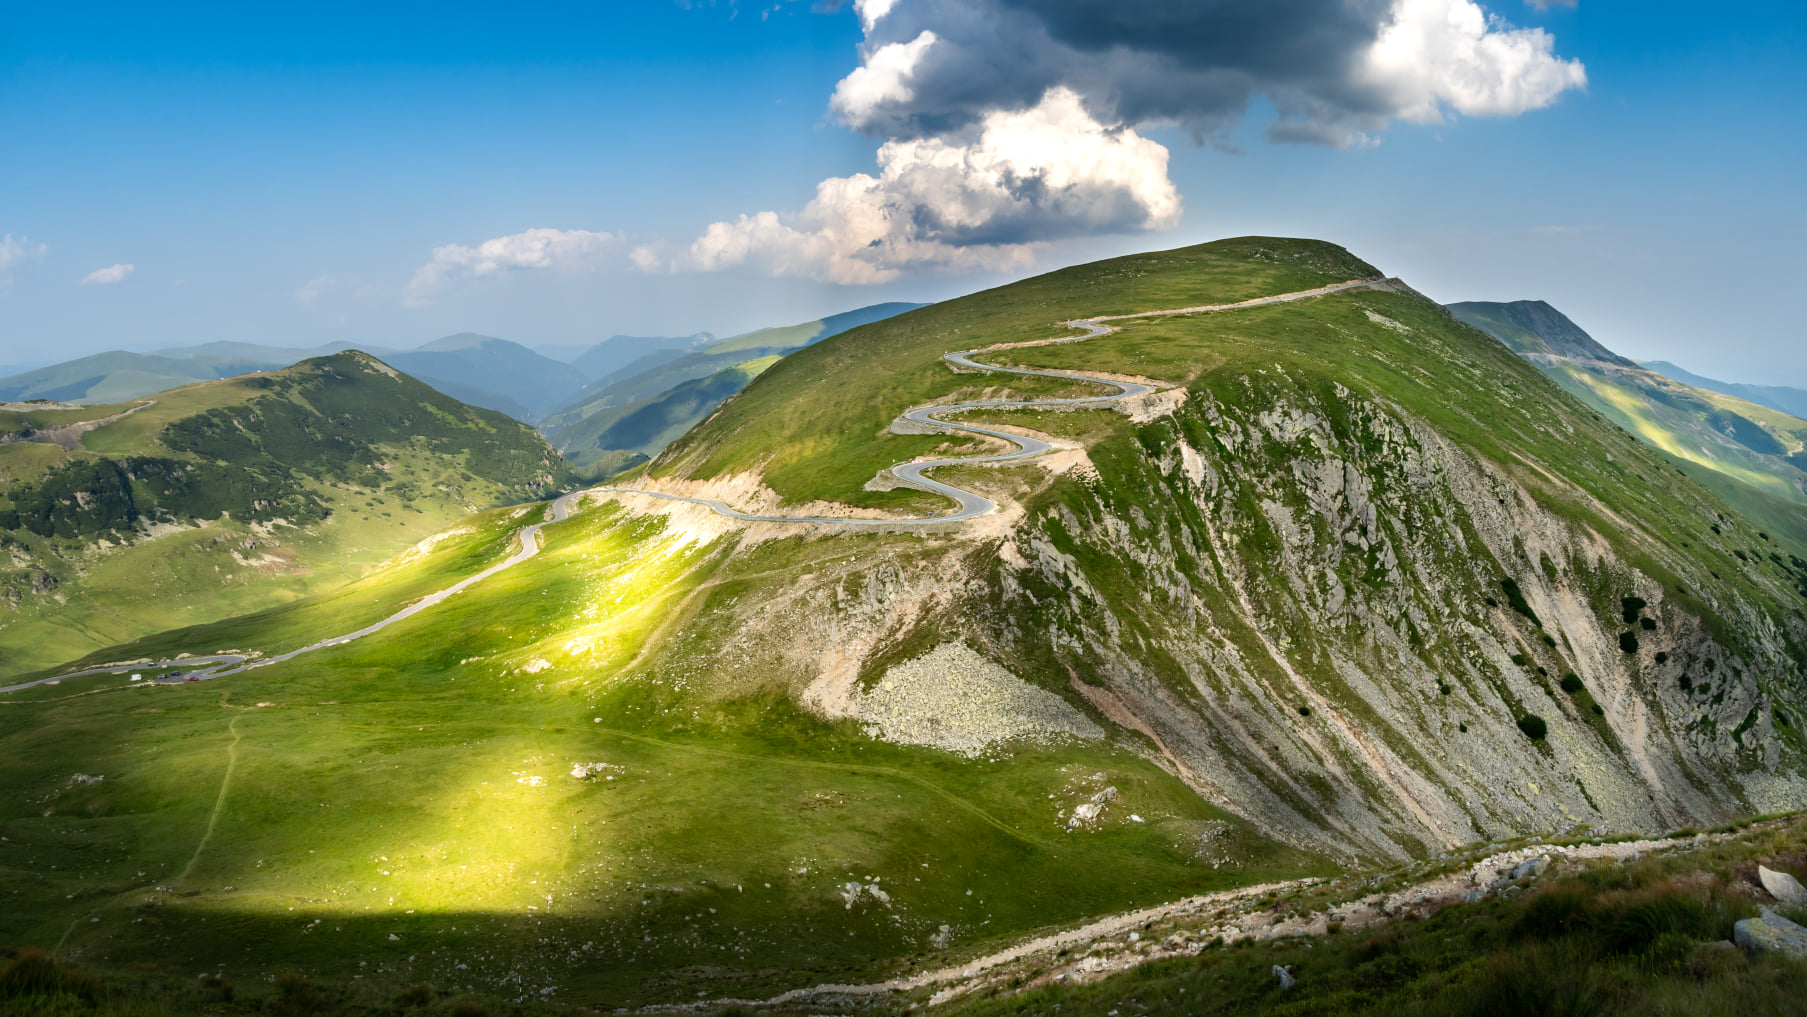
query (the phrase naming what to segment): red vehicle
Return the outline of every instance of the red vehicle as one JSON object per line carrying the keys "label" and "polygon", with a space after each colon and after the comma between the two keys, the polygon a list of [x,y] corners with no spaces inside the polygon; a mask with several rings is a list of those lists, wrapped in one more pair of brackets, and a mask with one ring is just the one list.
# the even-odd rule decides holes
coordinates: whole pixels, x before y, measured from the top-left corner
{"label": "red vehicle", "polygon": [[196,676],[190,675],[192,676],[188,676],[186,680],[190,682],[195,682],[201,680]]}

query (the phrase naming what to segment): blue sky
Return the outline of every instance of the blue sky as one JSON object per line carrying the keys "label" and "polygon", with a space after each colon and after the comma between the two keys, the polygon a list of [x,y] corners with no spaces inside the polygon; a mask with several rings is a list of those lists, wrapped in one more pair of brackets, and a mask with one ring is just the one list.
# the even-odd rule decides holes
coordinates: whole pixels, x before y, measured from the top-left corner
{"label": "blue sky", "polygon": [[[1452,84],[1468,72],[1392,66],[1384,89],[1353,71],[1335,80],[1281,59],[1232,69],[1250,84],[1245,100],[1202,97],[1223,58],[1140,36],[1120,19],[1101,28],[1149,49],[1136,64],[1176,69],[1150,85],[1088,45],[1086,2],[875,0],[844,6],[637,1],[601,4],[220,6],[5,5],[0,25],[0,365],[224,339],[291,345],[338,341],[402,347],[470,329],[534,344],[590,342],[612,334],[729,333],[892,299],[934,300],[1076,261],[1251,232],[1336,240],[1439,300],[1546,298],[1616,350],[1735,380],[1807,385],[1807,342],[1793,305],[1807,267],[1799,186],[1807,141],[1807,10],[1788,4],[1484,3],[1493,36],[1540,27],[1553,36],[1541,79],[1471,96]],[[1009,195],[916,172],[943,156],[1056,174],[1073,169],[1021,151],[1052,130],[1070,152],[1096,147],[1116,161],[1078,169],[1065,198]],[[845,234],[872,196],[913,211],[876,240]],[[818,198],[817,184],[877,175],[881,143],[896,174],[853,203]],[[1289,24],[1247,48],[1294,54]],[[1276,117],[1324,144],[1271,142]],[[1394,4],[1459,8],[1472,0],[1385,0]],[[1287,0],[1304,21],[1319,0]]]}

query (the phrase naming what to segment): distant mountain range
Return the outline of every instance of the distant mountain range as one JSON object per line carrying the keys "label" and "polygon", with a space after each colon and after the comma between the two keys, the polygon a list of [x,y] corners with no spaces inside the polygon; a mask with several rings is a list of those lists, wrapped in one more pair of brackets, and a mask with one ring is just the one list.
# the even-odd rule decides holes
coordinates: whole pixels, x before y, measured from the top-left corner
{"label": "distant mountain range", "polygon": [[1774,530],[1807,542],[1807,421],[1787,412],[1790,405],[1807,412],[1807,392],[1787,388],[1734,385],[1696,376],[1668,364],[1660,373],[1609,351],[1549,304],[1539,300],[1507,303],[1467,302],[1447,306],[1452,315],[1501,341],[1599,413],[1682,464],[1691,475],[1746,514]]}
{"label": "distant mountain range", "polygon": [[[893,302],[795,325],[765,329],[719,341],[709,332],[680,337],[613,336],[593,345],[546,346],[537,350],[505,339],[468,332],[447,336],[412,350],[363,345],[357,347],[449,396],[474,406],[500,411],[553,434],[604,409],[656,397],[677,386],[777,353],[793,350],[852,327],[920,306]],[[240,342],[213,342],[141,353],[110,351],[0,377],[0,402],[40,400],[86,404],[116,403],[186,385],[256,372],[278,370],[307,359],[340,353],[355,346],[341,342],[310,348],[266,346]],[[594,426],[571,433],[587,461],[595,461],[612,448],[644,449],[648,433],[669,434],[671,428],[630,427],[621,434],[606,435]],[[690,392],[674,396],[673,406],[691,406],[693,411],[659,410],[686,427],[719,403]]]}
{"label": "distant mountain range", "polygon": [[1694,387],[1731,396],[1807,419],[1807,390],[1790,387],[1724,382],[1694,374],[1672,363],[1661,361],[1642,362],[1643,367]]}

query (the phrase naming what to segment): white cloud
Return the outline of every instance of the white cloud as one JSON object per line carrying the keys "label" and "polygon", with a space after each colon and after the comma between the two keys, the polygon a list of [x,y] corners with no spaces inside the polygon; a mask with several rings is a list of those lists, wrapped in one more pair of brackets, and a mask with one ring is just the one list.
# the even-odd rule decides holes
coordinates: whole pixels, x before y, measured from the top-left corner
{"label": "white cloud", "polygon": [[1053,89],[1031,110],[993,112],[964,135],[887,141],[878,152],[880,173],[822,180],[811,203],[790,224],[772,211],[712,224],[673,265],[706,272],[748,264],[774,275],[801,276],[848,284],[884,282],[907,268],[998,269],[1025,266],[1041,242],[1071,235],[1169,228],[1178,222],[1182,202],[1167,174],[1168,150],[1130,129],[1103,125],[1086,112],[1074,91]]}
{"label": "white cloud", "polygon": [[1587,78],[1582,63],[1553,56],[1554,38],[1540,28],[1518,29],[1488,15],[1471,0],[1396,0],[1391,18],[1367,54],[1363,74],[1394,102],[1395,115],[1420,123],[1442,122],[1447,108],[1468,116],[1515,115],[1550,105],[1566,90],[1585,88]]}
{"label": "white cloud", "polygon": [[897,0],[854,0],[854,8],[861,22],[863,31],[870,33],[877,23],[887,15],[895,4]]}
{"label": "white cloud", "polygon": [[520,269],[573,269],[581,267],[593,256],[619,244],[619,237],[605,232],[535,228],[519,233],[487,240],[474,247],[452,244],[434,248],[432,260],[418,269],[403,293],[403,302],[410,307],[430,304],[440,291],[458,279],[493,276]]}
{"label": "white cloud", "polygon": [[127,263],[116,264],[93,271],[81,280],[79,285],[115,284],[121,282],[135,272],[135,265]]}
{"label": "white cloud", "polygon": [[0,287],[10,283],[10,270],[29,261],[43,260],[49,248],[43,243],[34,244],[25,236],[15,237],[10,233],[0,236]]}
{"label": "white cloud", "polygon": [[312,309],[316,306],[321,296],[337,285],[336,281],[328,277],[323,276],[308,281],[296,289],[294,296],[298,304],[305,308]]}
{"label": "white cloud", "polygon": [[838,83],[830,103],[832,109],[847,123],[860,123],[870,119],[879,108],[889,105],[907,105],[915,99],[910,81],[920,63],[938,39],[934,32],[925,29],[909,43],[891,43],[875,49],[859,67]]}

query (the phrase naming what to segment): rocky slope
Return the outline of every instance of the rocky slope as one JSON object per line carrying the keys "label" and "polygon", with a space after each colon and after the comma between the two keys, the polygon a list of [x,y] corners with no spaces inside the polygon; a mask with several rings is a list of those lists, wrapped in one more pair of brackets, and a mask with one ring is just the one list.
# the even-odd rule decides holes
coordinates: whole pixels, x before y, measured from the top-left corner
{"label": "rocky slope", "polygon": [[[1169,768],[1210,801],[1252,819],[1266,834],[1341,857],[1400,857],[1509,834],[1574,828],[1647,831],[1807,803],[1800,765],[1807,563],[1504,349],[1401,285],[1293,305],[1145,323],[1082,344],[1019,351],[1022,364],[1114,370],[1170,382],[1184,391],[1135,419],[1097,412],[1001,418],[1067,437],[1085,450],[1059,475],[1031,467],[993,476],[1016,499],[991,525],[940,536],[881,540],[853,559],[838,555],[850,536],[805,545],[822,566],[757,596],[703,603],[648,673],[680,666],[698,685],[727,692],[776,683],[822,716],[858,716],[864,689],[935,647],[962,640],[1020,677],[1059,693]],[[781,431],[829,433],[837,407],[801,356],[781,364],[662,459],[654,483],[748,496],[759,473],[716,471],[742,431],[766,424],[766,448],[783,450]],[[1174,287],[1214,296],[1238,272],[1245,288],[1284,285],[1263,267],[1317,258],[1326,273],[1349,271],[1329,245],[1256,239],[1191,250],[1223,260],[1175,270]],[[1039,301],[996,333],[1053,330],[1053,319],[1123,307],[1113,282],[1162,271],[1161,255],[1088,266],[1090,285]],[[974,338],[921,321],[921,312],[824,343],[820,359],[969,348]],[[744,529],[682,509],[636,506],[749,549],[791,531],[776,523]],[[792,418],[762,422],[732,412],[774,383],[791,387]],[[953,321],[968,304],[1034,296],[1031,283],[936,306]],[[983,703],[945,717],[949,726],[984,726]]]}

